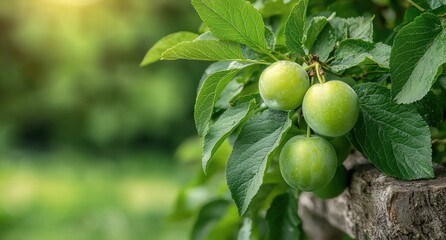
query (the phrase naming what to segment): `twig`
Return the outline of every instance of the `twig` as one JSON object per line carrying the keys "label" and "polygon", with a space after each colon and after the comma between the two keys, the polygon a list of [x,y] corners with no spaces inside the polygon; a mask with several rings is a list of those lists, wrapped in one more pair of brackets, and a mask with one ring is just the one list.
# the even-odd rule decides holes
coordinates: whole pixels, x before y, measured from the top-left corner
{"label": "twig", "polygon": [[414,6],[414,7],[423,12],[427,11],[426,10],[416,3],[411,0],[406,0]]}

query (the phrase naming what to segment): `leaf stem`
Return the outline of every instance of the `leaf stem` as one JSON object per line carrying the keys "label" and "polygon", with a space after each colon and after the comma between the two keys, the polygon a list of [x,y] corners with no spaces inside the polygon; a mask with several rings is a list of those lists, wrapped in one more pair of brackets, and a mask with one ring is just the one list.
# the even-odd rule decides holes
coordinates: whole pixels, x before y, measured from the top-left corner
{"label": "leaf stem", "polygon": [[248,59],[239,59],[234,61],[245,62],[258,64],[267,65],[271,65],[271,63],[269,62],[260,61]]}
{"label": "leaf stem", "polygon": [[262,52],[266,54],[270,57],[275,61],[280,61],[280,60],[267,50],[262,50]]}
{"label": "leaf stem", "polygon": [[284,54],[274,50],[271,50],[276,54],[277,54],[282,58],[285,60],[291,61],[291,59],[287,56]]}
{"label": "leaf stem", "polygon": [[416,3],[411,0],[406,0],[416,8],[422,12],[425,12],[426,10]]}
{"label": "leaf stem", "polygon": [[306,137],[309,138],[311,137],[311,129],[309,125],[307,123],[307,133]]}
{"label": "leaf stem", "polygon": [[329,58],[324,62],[327,64],[328,64],[336,58],[333,56]]}
{"label": "leaf stem", "polygon": [[329,21],[333,19],[336,15],[336,12],[334,12],[326,19]]}
{"label": "leaf stem", "polygon": [[446,139],[434,139],[433,141],[432,139],[432,144],[446,144]]}

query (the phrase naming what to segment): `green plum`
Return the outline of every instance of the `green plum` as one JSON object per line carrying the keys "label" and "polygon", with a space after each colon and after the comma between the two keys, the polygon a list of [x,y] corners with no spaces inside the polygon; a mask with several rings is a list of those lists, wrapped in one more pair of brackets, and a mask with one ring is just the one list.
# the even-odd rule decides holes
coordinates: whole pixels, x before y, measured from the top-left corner
{"label": "green plum", "polygon": [[336,197],[342,193],[346,187],[348,182],[348,172],[345,167],[342,165],[341,166],[337,168],[336,172],[332,180],[325,186],[314,191],[313,192],[314,195],[320,198],[324,199],[328,199]]}
{"label": "green plum", "polygon": [[307,123],[315,132],[324,136],[332,137],[336,137],[344,135],[352,129],[356,123],[359,116],[359,104],[357,95],[349,85],[341,81],[335,80],[324,83],[319,83],[315,84],[309,88],[304,97],[302,107],[304,117]]}
{"label": "green plum", "polygon": [[350,153],[351,149],[351,145],[347,137],[345,136],[339,136],[341,137],[337,137],[330,139],[329,140],[329,141],[333,146],[336,152],[338,162],[338,166],[342,165],[344,161],[348,156]]}
{"label": "green plum", "polygon": [[269,108],[279,110],[292,110],[298,108],[302,103],[304,96],[310,85],[308,74],[302,66],[294,62],[288,61],[278,61],[267,67],[262,73],[259,80],[259,91],[262,98]]}
{"label": "green plum", "polygon": [[322,187],[329,183],[333,177],[336,171],[337,165],[336,153],[332,145],[326,140],[318,136],[307,137],[303,135],[292,137],[284,146],[280,154],[279,161],[280,170],[284,179],[290,186],[303,191],[312,191]]}

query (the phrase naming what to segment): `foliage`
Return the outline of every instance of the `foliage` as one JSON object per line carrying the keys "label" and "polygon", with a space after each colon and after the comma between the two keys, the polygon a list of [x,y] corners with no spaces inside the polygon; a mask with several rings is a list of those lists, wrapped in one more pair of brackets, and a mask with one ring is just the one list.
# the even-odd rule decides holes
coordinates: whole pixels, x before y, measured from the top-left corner
{"label": "foliage", "polygon": [[166,218],[181,184],[190,177],[185,172],[188,166],[172,165],[171,156],[160,152],[135,152],[114,156],[119,159],[114,161],[108,158],[70,149],[60,150],[49,153],[34,154],[24,153],[4,153],[0,160],[0,181],[0,239],[5,240],[29,240],[36,239],[57,240],[61,239],[72,240],[144,239],[148,237],[163,240],[173,240],[184,239],[193,222],[169,222]]}
{"label": "foliage", "polygon": [[[194,124],[191,118],[194,95],[196,91],[194,80],[199,77],[205,65],[188,62],[178,63],[169,66],[157,65],[150,69],[138,68],[138,60],[144,55],[144,51],[164,34],[180,29],[190,30],[199,23],[199,19],[192,11],[192,6],[185,1],[169,0],[156,1],[122,0],[93,1],[89,0],[72,1],[68,0],[18,0],[14,1],[0,1],[0,61],[1,65],[0,80],[0,148],[33,148],[50,150],[69,145],[96,151],[125,150],[126,148],[151,146],[172,151],[182,139],[194,133]],[[175,130],[175,125],[185,126]],[[80,6],[81,2],[89,5]]]}
{"label": "foliage", "polygon": [[[219,143],[228,138],[234,148],[227,161],[226,170],[227,188],[238,209],[240,218],[238,239],[301,239],[300,224],[295,211],[288,203],[296,201],[299,192],[287,186],[284,182],[277,165],[278,151],[288,139],[289,133],[309,133],[301,107],[290,111],[276,111],[267,108],[257,94],[258,79],[265,67],[280,60],[295,61],[306,68],[313,84],[317,80],[322,83],[327,80],[342,80],[352,86],[358,97],[360,113],[359,120],[347,136],[356,149],[362,152],[382,172],[393,177],[405,180],[433,178],[432,159],[432,137],[435,144],[444,144],[444,139],[435,139],[443,130],[435,136],[430,133],[445,119],[442,113],[445,96],[446,32],[446,4],[439,1],[408,1],[412,4],[395,1],[341,1],[307,0],[285,1],[259,0],[255,1],[235,0],[192,0],[192,4],[203,21],[206,31],[192,41],[188,38],[168,49],[161,56],[161,60],[184,59],[210,61],[217,61],[208,68],[202,78],[195,105],[195,120],[198,132],[204,139],[203,167],[205,171],[209,164],[209,160]],[[225,214],[230,211],[227,195],[208,200],[201,210],[196,227],[209,227],[201,217],[226,219]],[[229,99],[229,103],[224,109],[217,106],[219,99]],[[232,82],[241,83],[243,90],[234,91],[230,86]],[[206,234],[222,236],[222,228],[216,228]],[[145,58],[155,58],[154,53],[150,49]],[[430,100],[432,96],[444,100],[440,103]],[[154,46],[167,44],[164,38]],[[203,239],[202,234],[199,238],[194,234],[191,239]],[[437,150],[434,155],[445,154]],[[193,230],[204,234],[200,229]],[[395,17],[389,16],[389,10]]]}

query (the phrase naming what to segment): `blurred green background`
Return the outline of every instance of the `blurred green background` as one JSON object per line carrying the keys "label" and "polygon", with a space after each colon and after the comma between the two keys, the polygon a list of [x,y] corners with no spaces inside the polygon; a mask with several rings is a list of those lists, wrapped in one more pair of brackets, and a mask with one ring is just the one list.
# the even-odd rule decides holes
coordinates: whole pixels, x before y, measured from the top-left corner
{"label": "blurred green background", "polygon": [[0,240],[105,239],[186,239],[191,222],[171,222],[166,219],[179,188],[192,177],[194,170],[178,164],[174,156],[175,149],[184,138],[195,135],[192,113],[195,91],[205,64],[186,62],[157,63],[149,68],[140,68],[139,64],[147,50],[160,38],[172,32],[183,30],[195,31],[200,22],[188,0],[7,0],[0,3]]}

